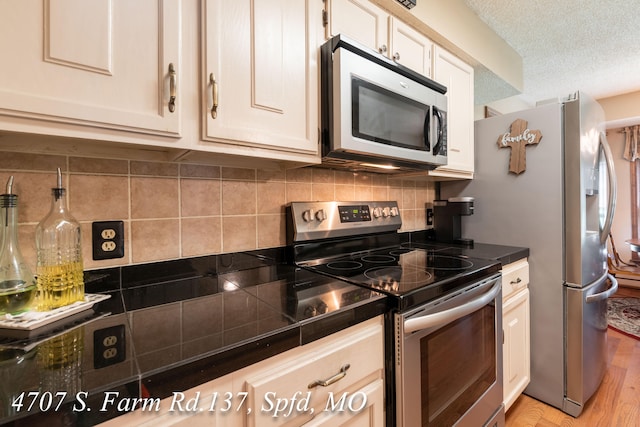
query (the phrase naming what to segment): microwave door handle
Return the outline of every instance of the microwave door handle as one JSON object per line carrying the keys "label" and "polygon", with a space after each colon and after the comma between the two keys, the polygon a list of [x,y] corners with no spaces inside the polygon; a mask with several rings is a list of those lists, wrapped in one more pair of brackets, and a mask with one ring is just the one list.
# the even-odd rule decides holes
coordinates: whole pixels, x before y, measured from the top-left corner
{"label": "microwave door handle", "polygon": [[430,151],[431,147],[430,128],[430,121],[431,113],[429,108],[428,107],[426,116],[424,120],[423,130],[425,147],[426,151]]}
{"label": "microwave door handle", "polygon": [[434,147],[433,153],[434,155],[438,155],[442,145],[443,133],[444,123],[442,115],[440,111],[437,107],[433,106],[433,112],[436,117],[438,121],[438,134],[437,141]]}
{"label": "microwave door handle", "polygon": [[404,333],[406,334],[433,327],[445,325],[451,322],[474,312],[488,304],[497,297],[501,290],[502,285],[501,280],[497,279],[491,289],[481,296],[469,302],[457,307],[432,314],[429,314],[415,318],[407,319],[404,322]]}

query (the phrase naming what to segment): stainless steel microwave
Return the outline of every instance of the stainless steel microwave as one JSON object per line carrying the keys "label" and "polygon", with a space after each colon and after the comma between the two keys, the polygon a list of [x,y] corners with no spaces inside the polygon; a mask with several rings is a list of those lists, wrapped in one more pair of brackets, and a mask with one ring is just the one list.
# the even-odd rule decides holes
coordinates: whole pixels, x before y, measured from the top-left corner
{"label": "stainless steel microwave", "polygon": [[414,170],[427,170],[447,164],[447,106],[446,87],[375,52],[342,35],[337,35],[321,46],[321,137],[323,164],[327,166],[382,172]]}

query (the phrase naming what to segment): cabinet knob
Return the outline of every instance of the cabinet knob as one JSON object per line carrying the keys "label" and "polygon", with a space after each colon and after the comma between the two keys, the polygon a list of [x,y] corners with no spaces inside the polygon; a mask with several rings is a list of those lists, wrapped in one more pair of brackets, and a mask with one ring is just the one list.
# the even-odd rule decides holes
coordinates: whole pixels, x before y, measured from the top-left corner
{"label": "cabinet knob", "polygon": [[400,60],[400,55],[397,51],[393,56],[393,60],[397,62],[398,61]]}
{"label": "cabinet knob", "polygon": [[386,53],[388,49],[386,45],[384,44],[380,46],[379,51],[380,53],[384,54]]}

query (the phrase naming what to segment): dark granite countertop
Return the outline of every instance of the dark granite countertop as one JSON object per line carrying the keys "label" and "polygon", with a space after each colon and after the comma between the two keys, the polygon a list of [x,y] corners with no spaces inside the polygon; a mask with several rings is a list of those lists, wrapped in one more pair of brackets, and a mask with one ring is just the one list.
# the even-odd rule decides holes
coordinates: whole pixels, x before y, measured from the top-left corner
{"label": "dark granite countertop", "polygon": [[[90,426],[123,414],[116,406],[118,402],[141,397],[164,398],[207,382],[285,351],[313,341],[386,312],[388,308],[386,298],[380,294],[309,272],[286,263],[286,248],[218,255],[89,271],[85,272],[86,292],[111,295],[74,319],[42,334],[36,331],[25,339],[0,337],[0,425],[35,426],[58,422],[71,426]],[[428,231],[403,234],[402,239],[413,245],[448,247],[460,254],[475,258],[496,259],[504,265],[529,256],[528,248],[476,243],[470,247],[435,242]],[[328,313],[312,317],[303,309],[303,300],[314,297],[314,293],[329,289],[342,295],[341,303],[328,309]],[[102,343],[111,343],[115,338],[118,344],[105,347]],[[113,405],[106,400],[107,394],[115,400]]]}
{"label": "dark granite countertop", "polygon": [[523,247],[509,246],[478,242],[474,242],[472,246],[457,245],[450,243],[442,243],[435,240],[435,236],[431,230],[412,232],[409,238],[412,244],[417,246],[424,245],[439,247],[447,247],[454,248],[459,254],[474,258],[489,259],[500,261],[502,265],[506,265],[529,256],[529,248]]}
{"label": "dark granite countertop", "polygon": [[[61,421],[65,425],[90,426],[123,414],[116,406],[118,402],[141,397],[164,398],[207,382],[280,353],[323,337],[383,313],[388,309],[384,295],[299,269],[285,262],[284,247],[270,250],[219,255],[90,271],[85,272],[86,293],[110,294],[110,298],[97,304],[78,319],[41,335],[34,333],[30,338],[0,338],[0,424],[26,425],[31,426]],[[326,309],[326,313],[312,317],[303,307],[303,302],[326,290],[341,296],[341,303]],[[115,400],[115,404],[108,404],[107,394]],[[27,408],[36,398],[32,410]]]}

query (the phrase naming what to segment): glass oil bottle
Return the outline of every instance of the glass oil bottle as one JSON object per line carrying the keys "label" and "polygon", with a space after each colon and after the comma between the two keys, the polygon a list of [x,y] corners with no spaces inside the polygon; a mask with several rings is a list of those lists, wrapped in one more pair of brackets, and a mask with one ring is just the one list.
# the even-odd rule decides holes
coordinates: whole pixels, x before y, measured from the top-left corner
{"label": "glass oil bottle", "polygon": [[80,225],[69,212],[65,196],[66,192],[62,185],[62,177],[60,168],[57,168],[57,186],[52,189],[52,198],[50,212],[36,227],[36,241],[37,261],[36,272],[38,288],[38,310],[46,311],[65,306],[84,299],[84,289],[83,268]]}
{"label": "glass oil bottle", "polygon": [[19,247],[18,236],[18,196],[12,190],[14,177],[12,175],[8,181],[5,194],[0,194],[0,240],[2,244],[0,248],[0,314],[17,314],[30,309],[36,293],[36,282],[31,270],[24,260]]}

